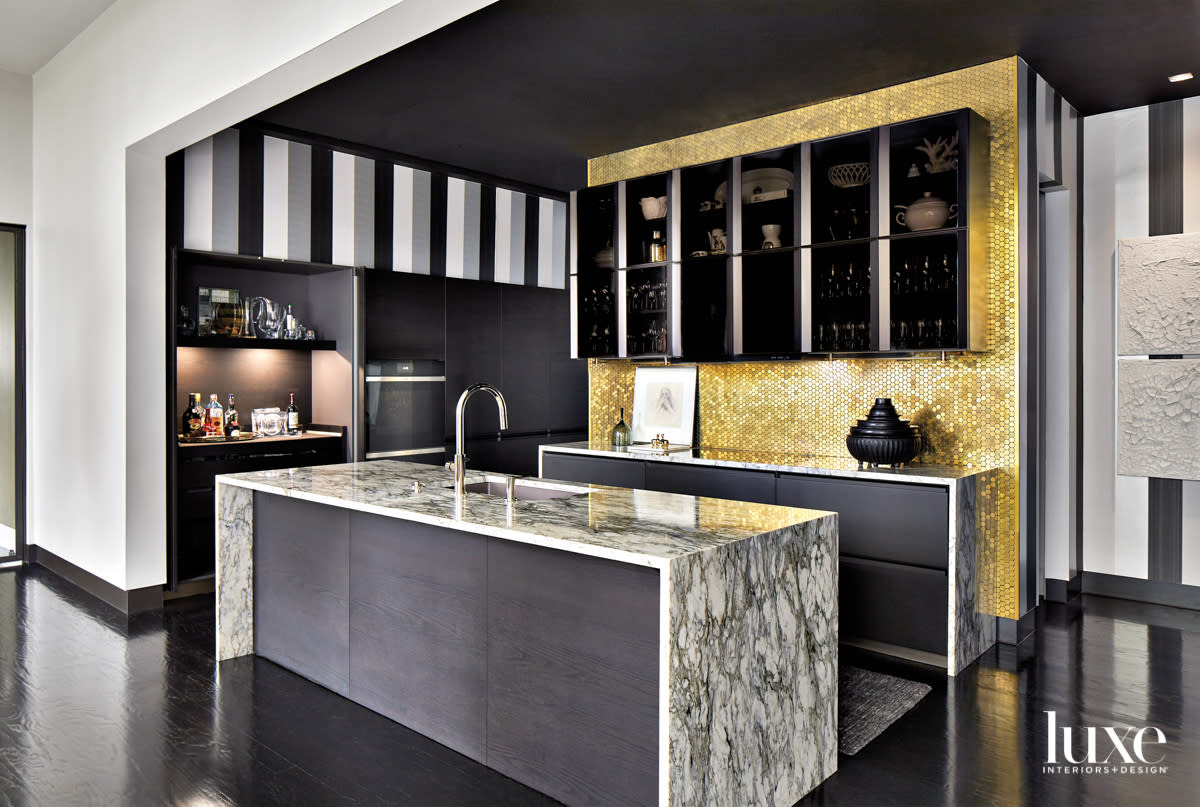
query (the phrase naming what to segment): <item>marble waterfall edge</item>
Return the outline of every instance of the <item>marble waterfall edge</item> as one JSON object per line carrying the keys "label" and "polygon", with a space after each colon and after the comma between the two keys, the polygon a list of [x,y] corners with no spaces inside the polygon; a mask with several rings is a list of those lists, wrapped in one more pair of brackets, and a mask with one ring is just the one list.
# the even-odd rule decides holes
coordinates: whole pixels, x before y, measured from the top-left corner
{"label": "marble waterfall edge", "polygon": [[254,653],[253,571],[253,529],[254,491],[248,488],[217,482],[217,513],[216,608],[217,661]]}
{"label": "marble waterfall edge", "polygon": [[790,806],[837,770],[838,594],[838,532],[836,515],[831,514],[745,541],[674,559],[669,566],[669,698],[668,803],[674,807],[703,804],[715,807]]}

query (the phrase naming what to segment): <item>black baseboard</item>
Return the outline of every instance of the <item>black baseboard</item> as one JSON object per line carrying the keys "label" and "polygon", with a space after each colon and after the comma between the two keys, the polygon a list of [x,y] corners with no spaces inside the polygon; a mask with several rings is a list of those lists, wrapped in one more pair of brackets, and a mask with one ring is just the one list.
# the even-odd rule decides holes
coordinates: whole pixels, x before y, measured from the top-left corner
{"label": "black baseboard", "polygon": [[1019,620],[997,617],[997,639],[999,643],[1007,645],[1019,645],[1031,636],[1035,632],[1040,611],[1040,605],[1025,613]]}
{"label": "black baseboard", "polygon": [[1083,572],[1083,593],[1200,611],[1200,587],[1170,582],[1142,579],[1091,572]]}
{"label": "black baseboard", "polygon": [[1046,590],[1045,599],[1050,602],[1065,603],[1079,595],[1082,589],[1082,582],[1079,574],[1069,580],[1046,578]]}
{"label": "black baseboard", "polygon": [[163,604],[162,585],[130,590],[124,590],[36,545],[32,545],[27,548],[28,554],[28,562],[37,564],[51,571],[86,592],[126,614],[161,609]]}

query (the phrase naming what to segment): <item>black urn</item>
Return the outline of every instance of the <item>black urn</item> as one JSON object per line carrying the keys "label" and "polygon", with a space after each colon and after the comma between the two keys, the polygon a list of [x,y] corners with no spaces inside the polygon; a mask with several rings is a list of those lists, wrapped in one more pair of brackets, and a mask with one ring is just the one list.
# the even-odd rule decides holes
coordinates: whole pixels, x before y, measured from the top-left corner
{"label": "black urn", "polygon": [[920,437],[917,429],[899,418],[890,398],[877,398],[866,419],[858,421],[858,425],[851,428],[846,442],[849,452],[859,463],[874,466],[883,465],[900,466],[912,460],[920,452]]}

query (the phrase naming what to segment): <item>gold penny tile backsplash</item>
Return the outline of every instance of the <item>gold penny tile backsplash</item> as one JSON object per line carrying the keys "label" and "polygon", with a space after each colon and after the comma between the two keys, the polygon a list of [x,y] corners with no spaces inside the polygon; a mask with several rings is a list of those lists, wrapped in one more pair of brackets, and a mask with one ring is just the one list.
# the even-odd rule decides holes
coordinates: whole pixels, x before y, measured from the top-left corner
{"label": "gold penny tile backsplash", "polygon": [[[916,422],[926,442],[921,461],[999,470],[982,478],[977,502],[983,567],[978,600],[990,614],[1018,618],[1019,552],[1018,467],[1019,449],[1018,368],[1017,61],[1016,57],[589,160],[589,183],[600,184],[967,107],[989,120],[991,137],[989,215],[989,351],[942,358],[826,360],[701,364],[698,370],[697,436],[701,445],[717,447],[783,451],[847,457],[844,441],[850,426],[865,415],[876,397],[891,397],[902,417]],[[629,361],[590,361],[590,438],[606,439],[622,406],[632,410],[634,367]]]}

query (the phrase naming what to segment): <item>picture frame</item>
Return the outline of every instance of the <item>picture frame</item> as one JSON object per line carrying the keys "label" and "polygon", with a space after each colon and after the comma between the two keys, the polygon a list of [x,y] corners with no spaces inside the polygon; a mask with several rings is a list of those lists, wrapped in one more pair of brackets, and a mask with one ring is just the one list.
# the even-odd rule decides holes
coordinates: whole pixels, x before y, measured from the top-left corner
{"label": "picture frame", "polygon": [[697,367],[636,367],[635,371],[634,398],[631,427],[633,444],[648,443],[661,433],[671,445],[692,446],[696,397]]}

